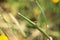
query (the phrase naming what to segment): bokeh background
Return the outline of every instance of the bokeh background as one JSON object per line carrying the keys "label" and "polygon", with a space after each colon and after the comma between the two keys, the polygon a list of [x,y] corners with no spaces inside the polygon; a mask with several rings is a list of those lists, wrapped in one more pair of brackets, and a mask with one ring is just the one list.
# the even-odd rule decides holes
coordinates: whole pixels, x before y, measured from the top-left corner
{"label": "bokeh background", "polygon": [[19,13],[23,15],[29,19],[33,22],[38,26],[42,28],[44,32],[46,32],[52,39],[50,40],[60,40],[60,0],[0,0],[0,40],[47,40],[49,39],[45,37],[47,36],[42,35],[44,34],[42,33],[36,28],[23,18],[19,15],[17,14]]}

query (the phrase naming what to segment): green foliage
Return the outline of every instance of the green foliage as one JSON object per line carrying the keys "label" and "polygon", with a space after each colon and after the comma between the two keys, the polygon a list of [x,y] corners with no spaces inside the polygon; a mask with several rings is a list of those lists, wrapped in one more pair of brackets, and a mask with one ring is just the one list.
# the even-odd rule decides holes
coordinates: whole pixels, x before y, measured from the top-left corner
{"label": "green foliage", "polygon": [[[12,30],[12,33],[16,36],[18,35],[18,33],[22,33],[22,34],[25,34],[26,33],[27,36],[26,38],[28,38],[31,35],[31,33],[34,29],[38,29],[43,34],[45,35],[45,37],[49,38],[50,36],[49,35],[51,35],[51,37],[53,37],[54,38],[54,40],[60,40],[59,36],[60,34],[59,34],[60,26],[59,25],[60,24],[60,21],[59,20],[60,20],[60,1],[58,3],[54,3],[51,0],[8,0],[7,2],[4,1],[4,3],[2,3],[3,7],[5,7],[5,5],[9,6],[7,4],[10,4],[11,7],[12,7],[13,10],[10,11],[14,11],[14,12],[17,11],[16,16],[13,16],[12,18],[14,17],[15,19],[11,19],[14,20],[14,23],[11,24],[10,23],[6,21],[6,19],[4,19],[4,17],[0,15],[4,21],[8,25],[9,30]],[[26,22],[26,26],[25,27],[28,26],[27,28],[25,28],[25,30],[23,31],[23,33],[21,32],[22,30],[14,28],[17,27],[18,28],[18,25],[19,27],[22,28],[22,27],[20,27],[20,22],[19,21],[22,20],[22,21]],[[35,17],[34,15],[35,13],[34,13],[34,9],[38,7],[39,10],[38,16]],[[35,37],[34,40],[40,40],[40,36]],[[45,25],[46,26],[45,28],[46,28],[46,30],[47,32],[45,32],[45,30],[43,30]],[[19,23],[17,25],[13,25],[13,24],[16,24],[16,21]],[[6,14],[5,11],[1,12],[1,14],[5,13]],[[28,21],[29,23],[26,22],[26,21]],[[15,19],[18,19],[15,21]],[[33,19],[34,19],[33,21],[31,21]],[[37,21],[37,23],[34,22]],[[47,25],[50,27],[47,27]],[[3,28],[1,28],[3,30]],[[48,33],[50,34],[48,35]],[[1,9],[0,10],[2,11]],[[9,14],[9,13],[6,13]],[[6,4],[6,3],[8,3]],[[14,10],[16,10],[14,11]],[[18,14],[18,13],[20,13]],[[25,15],[23,16],[23,15]],[[26,19],[24,20],[24,19]],[[25,21],[25,20],[27,20]],[[36,20],[34,21],[34,20]],[[59,21],[57,22],[57,21]],[[5,25],[3,24],[3,25]],[[31,24],[33,24],[31,25]],[[14,27],[14,26],[16,26]],[[51,26],[53,26],[51,27]],[[51,32],[51,31],[53,31]],[[55,39],[55,38],[57,38]],[[36,1],[37,1],[37,2]],[[2,7],[2,6],[1,7]],[[11,16],[10,17],[11,17]],[[22,19],[21,19],[22,18]],[[31,19],[31,20],[30,19]],[[38,25],[37,25],[38,24]],[[11,28],[10,28],[11,27]],[[46,28],[47,27],[47,28]],[[5,34],[5,33],[4,33]],[[43,36],[44,37],[44,36]],[[24,38],[23,38],[24,39]]]}

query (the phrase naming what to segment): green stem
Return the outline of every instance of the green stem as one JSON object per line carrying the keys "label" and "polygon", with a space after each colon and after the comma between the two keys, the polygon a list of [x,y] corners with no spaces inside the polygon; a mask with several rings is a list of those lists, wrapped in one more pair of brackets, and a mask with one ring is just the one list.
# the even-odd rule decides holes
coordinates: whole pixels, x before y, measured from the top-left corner
{"label": "green stem", "polygon": [[20,13],[17,14],[20,15],[22,17],[34,26],[36,26],[36,24],[24,16]]}
{"label": "green stem", "polygon": [[37,0],[36,3],[38,7],[41,11],[41,13],[42,13],[44,17],[46,22],[47,22],[46,15],[45,17],[44,11],[40,4],[39,4]]}
{"label": "green stem", "polygon": [[49,35],[45,32],[44,32],[42,28],[39,27],[33,22],[24,16],[20,13],[17,14],[19,15],[23,18],[30,23],[35,27],[42,33],[49,39],[50,39]]}

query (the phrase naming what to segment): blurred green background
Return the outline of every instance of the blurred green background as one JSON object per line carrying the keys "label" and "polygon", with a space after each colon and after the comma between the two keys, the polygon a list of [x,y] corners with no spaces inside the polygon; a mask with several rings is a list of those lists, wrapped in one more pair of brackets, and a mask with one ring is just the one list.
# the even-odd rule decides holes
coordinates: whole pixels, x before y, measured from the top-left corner
{"label": "blurred green background", "polygon": [[[39,33],[39,29],[38,31],[35,27],[25,20],[20,16],[17,14],[20,13],[31,20],[32,21],[38,26],[42,28],[44,32],[45,31],[53,40],[60,40],[60,0],[0,0],[0,37],[2,35],[6,35],[4,36],[8,37],[8,40],[49,40],[45,37],[47,36],[44,36],[40,31]],[[9,14],[10,12],[11,14],[12,15]]]}

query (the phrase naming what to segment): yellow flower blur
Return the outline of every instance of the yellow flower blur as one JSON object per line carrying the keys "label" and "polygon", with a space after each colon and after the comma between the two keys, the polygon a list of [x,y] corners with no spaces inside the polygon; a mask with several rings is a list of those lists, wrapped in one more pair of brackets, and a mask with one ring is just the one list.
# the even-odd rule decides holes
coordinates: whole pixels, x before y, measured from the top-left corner
{"label": "yellow flower blur", "polygon": [[0,38],[0,40],[8,40],[8,37],[4,35],[1,35]]}
{"label": "yellow flower blur", "polygon": [[39,15],[39,10],[40,9],[36,8],[34,10],[34,15],[37,16]]}
{"label": "yellow flower blur", "polygon": [[58,3],[60,1],[58,0],[52,0],[53,3]]}

